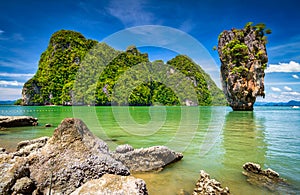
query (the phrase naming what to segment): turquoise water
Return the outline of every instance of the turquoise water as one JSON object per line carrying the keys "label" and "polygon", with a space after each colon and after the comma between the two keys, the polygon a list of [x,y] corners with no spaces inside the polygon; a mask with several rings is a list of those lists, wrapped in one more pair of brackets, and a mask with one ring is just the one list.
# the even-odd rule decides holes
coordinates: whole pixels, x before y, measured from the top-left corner
{"label": "turquoise water", "polygon": [[[37,117],[40,125],[36,127],[19,127],[0,131],[0,146],[12,151],[19,141],[44,136],[51,136],[56,126],[66,117],[75,117],[83,119],[93,133],[106,141],[112,150],[119,144],[129,143],[136,148],[158,145],[166,145],[176,151],[183,152],[184,156],[182,160],[167,167],[160,173],[133,174],[145,180],[150,194],[176,194],[181,189],[191,192],[198,177],[199,170],[203,169],[225,186],[228,186],[233,194],[299,194],[300,192],[295,188],[300,185],[300,109],[295,109],[288,107],[255,107],[255,112],[232,112],[230,107],[61,107],[57,106],[39,107],[0,106],[0,115],[25,115]],[[250,185],[242,174],[242,165],[249,161],[259,163],[265,168],[271,168],[276,171],[292,185],[290,187],[273,192]],[[48,129],[43,126],[48,122],[54,126]]]}

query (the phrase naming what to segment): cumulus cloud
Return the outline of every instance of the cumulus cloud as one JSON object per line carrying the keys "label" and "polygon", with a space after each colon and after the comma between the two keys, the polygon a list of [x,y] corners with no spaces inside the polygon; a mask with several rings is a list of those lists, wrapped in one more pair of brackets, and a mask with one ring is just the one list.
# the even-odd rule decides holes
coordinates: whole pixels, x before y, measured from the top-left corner
{"label": "cumulus cloud", "polygon": [[291,76],[294,77],[292,78],[299,79],[299,76],[294,74],[294,75]]}
{"label": "cumulus cloud", "polygon": [[11,86],[15,86],[15,87],[19,86],[23,86],[25,84],[17,81],[10,81],[0,80],[0,86],[5,86],[3,87]]}
{"label": "cumulus cloud", "polygon": [[290,61],[289,63],[270,64],[268,68],[267,68],[265,72],[267,73],[278,72],[300,72],[300,64],[294,61]]}
{"label": "cumulus cloud", "polygon": [[275,92],[281,92],[281,89],[276,87],[271,87],[271,90]]}
{"label": "cumulus cloud", "polygon": [[289,86],[284,86],[284,89],[287,91],[292,91],[292,88],[288,87]]}

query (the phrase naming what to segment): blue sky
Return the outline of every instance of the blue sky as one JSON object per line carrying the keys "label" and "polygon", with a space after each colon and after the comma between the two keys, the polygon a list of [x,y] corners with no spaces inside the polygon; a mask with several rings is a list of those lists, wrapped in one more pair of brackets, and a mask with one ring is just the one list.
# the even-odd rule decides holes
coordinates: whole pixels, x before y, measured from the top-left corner
{"label": "blue sky", "polygon": [[[218,68],[220,64],[217,52],[212,50],[213,46],[217,44],[217,37],[224,30],[234,28],[241,28],[249,21],[256,23],[265,23],[273,32],[268,38],[267,50],[269,58],[269,63],[265,78],[266,98],[257,101],[278,101],[300,100],[300,22],[299,10],[300,4],[297,0],[273,1],[251,0],[253,1],[233,0],[222,1],[218,0],[200,0],[196,1],[188,0],[172,0],[110,0],[104,1],[80,0],[61,1],[55,0],[50,1],[13,0],[1,2],[0,13],[0,100],[8,100],[20,98],[22,85],[36,72],[40,55],[47,47],[51,34],[60,29],[74,30],[80,32],[87,38],[94,39],[99,41],[106,40],[115,33],[126,29],[143,25],[156,25],[168,27],[184,32],[202,44]],[[141,47],[142,52],[149,52],[150,60],[161,59],[166,61],[175,56],[176,52],[154,47]],[[160,39],[169,39],[161,35]],[[163,42],[168,40],[160,40]]]}

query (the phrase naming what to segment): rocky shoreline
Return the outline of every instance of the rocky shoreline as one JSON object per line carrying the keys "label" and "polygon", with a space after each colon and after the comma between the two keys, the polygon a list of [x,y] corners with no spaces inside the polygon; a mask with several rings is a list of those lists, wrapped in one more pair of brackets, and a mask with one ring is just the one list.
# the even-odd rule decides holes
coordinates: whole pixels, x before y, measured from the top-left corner
{"label": "rocky shoreline", "polygon": [[0,116],[0,129],[9,127],[13,127],[30,126],[37,126],[38,124],[38,119],[30,116]]}
{"label": "rocky shoreline", "polygon": [[133,149],[130,145],[119,146],[115,152],[109,151],[107,144],[103,141],[92,134],[84,123],[79,119],[67,118],[56,128],[52,137],[44,137],[33,140],[23,141],[18,144],[17,151],[9,153],[2,149],[0,151],[0,194],[6,195],[11,194],[74,194],[83,193],[83,191],[89,192],[93,189],[105,189],[108,194],[112,193],[121,194],[148,194],[145,181],[130,176],[130,172],[140,172],[163,169],[164,166],[182,159],[183,155],[175,152],[163,146],[159,146],[141,149]]}
{"label": "rocky shoreline", "polygon": [[[134,149],[133,147],[127,144],[118,146],[115,151],[109,151],[108,146],[104,141],[95,136],[80,119],[66,118],[61,123],[55,130],[52,137],[43,137],[36,139],[23,141],[19,143],[15,152],[8,152],[4,149],[0,147],[0,194],[6,195],[15,194],[71,194],[75,195],[80,194],[96,194],[100,192],[106,194],[148,194],[146,184],[144,180],[131,176],[131,173],[141,172],[158,171],[162,170],[165,166],[178,161],[184,158],[182,154],[171,150],[164,146],[155,146],[147,148]],[[248,162],[243,165],[244,170],[243,174],[247,177],[247,180],[250,184],[265,188],[271,191],[276,191],[278,190],[287,192],[294,188],[283,179],[279,177],[279,174],[271,169],[262,170],[259,164]],[[211,178],[209,174],[201,170],[200,175],[191,194],[196,195],[205,194],[219,194],[226,195],[231,193],[228,187],[222,187],[221,183]],[[184,191],[179,194],[190,194]]]}

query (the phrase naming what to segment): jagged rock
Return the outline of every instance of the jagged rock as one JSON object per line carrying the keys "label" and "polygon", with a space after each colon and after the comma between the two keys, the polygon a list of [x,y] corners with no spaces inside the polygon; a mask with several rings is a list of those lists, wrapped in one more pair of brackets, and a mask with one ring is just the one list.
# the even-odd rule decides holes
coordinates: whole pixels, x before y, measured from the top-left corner
{"label": "jagged rock", "polygon": [[27,177],[23,177],[23,178],[17,180],[13,187],[12,186],[13,193],[12,193],[13,195],[16,194],[33,194],[31,193],[35,190],[35,186],[34,183],[31,179]]}
{"label": "jagged rock", "polygon": [[92,180],[86,183],[79,188],[70,195],[96,195],[100,193],[101,191],[101,194],[109,194],[120,195],[127,194],[146,195],[148,194],[145,182],[141,179],[134,178],[133,176],[123,176],[108,174],[103,175],[100,179]]}
{"label": "jagged rock", "polygon": [[290,192],[296,192],[296,191],[300,192],[300,190],[289,184],[288,184],[286,180],[280,177],[278,173],[271,169],[270,168],[263,170],[260,165],[255,163],[249,162],[248,162],[243,165],[243,169],[244,169],[243,175],[247,176],[247,180],[250,184],[255,185],[260,187],[264,187],[271,191],[277,191],[281,193],[279,194],[286,194]]}
{"label": "jagged rock", "polygon": [[4,155],[0,155],[0,193],[2,195],[9,195],[13,193],[13,189],[12,189],[18,179],[20,179],[24,177],[29,177],[30,175],[30,171],[27,163],[25,159],[23,158],[15,157],[17,158],[12,158],[12,155],[8,154]]}
{"label": "jagged rock", "polygon": [[160,170],[164,167],[169,164],[177,161],[183,158],[183,156],[181,153],[177,153],[171,150],[164,146],[155,146],[147,148],[135,149],[133,151],[133,147],[129,145],[124,145],[126,146],[119,146],[115,152],[111,154],[115,159],[121,162],[132,171],[135,172],[143,172],[156,170]]}
{"label": "jagged rock", "polygon": [[92,134],[83,122],[78,119],[67,118],[56,128],[53,135],[44,146],[36,152],[33,153],[28,156],[28,160],[30,164],[31,178],[38,183],[37,188],[40,192],[47,193],[49,190],[50,183],[52,186],[51,192],[56,193],[64,193],[69,194],[84,183],[92,179],[97,179],[106,173],[122,175],[130,175],[129,170],[122,164],[111,157],[109,153],[107,144]]}
{"label": "jagged rock", "polygon": [[34,151],[37,151],[38,149],[43,147],[47,142],[49,138],[50,137],[42,137],[32,140],[27,140],[19,142],[17,147],[17,151],[12,154],[15,156],[27,156]]}
{"label": "jagged rock", "polygon": [[224,31],[220,34],[218,44],[218,51],[221,63],[221,75],[223,91],[229,103],[233,110],[252,110],[257,96],[265,96],[264,87],[264,77],[265,75],[264,70],[267,66],[268,59],[266,49],[266,38],[264,35],[264,27],[262,24],[254,26],[247,24],[244,29],[233,29],[228,31]]}
{"label": "jagged rock", "polygon": [[192,194],[195,195],[225,195],[230,194],[228,187],[222,188],[221,184],[219,182],[214,179],[210,179],[210,178],[209,174],[202,170],[200,170],[200,177],[197,182],[193,192]]}
{"label": "jagged rock", "polygon": [[34,126],[38,125],[38,119],[30,116],[0,116],[0,127],[11,127],[28,126]]}

